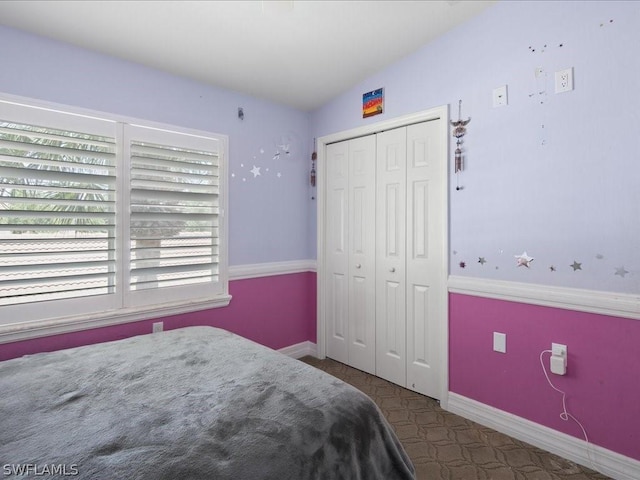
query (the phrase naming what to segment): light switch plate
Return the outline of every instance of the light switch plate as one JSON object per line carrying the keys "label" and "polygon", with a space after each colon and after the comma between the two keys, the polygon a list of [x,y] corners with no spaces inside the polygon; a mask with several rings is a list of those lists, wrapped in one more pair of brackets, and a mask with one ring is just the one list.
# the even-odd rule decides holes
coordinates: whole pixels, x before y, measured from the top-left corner
{"label": "light switch plate", "polygon": [[503,85],[503,86],[495,88],[493,91],[493,106],[494,108],[508,105],[507,89],[507,85]]}
{"label": "light switch plate", "polygon": [[506,334],[504,333],[494,332],[493,335],[493,350],[500,353],[506,353]]}

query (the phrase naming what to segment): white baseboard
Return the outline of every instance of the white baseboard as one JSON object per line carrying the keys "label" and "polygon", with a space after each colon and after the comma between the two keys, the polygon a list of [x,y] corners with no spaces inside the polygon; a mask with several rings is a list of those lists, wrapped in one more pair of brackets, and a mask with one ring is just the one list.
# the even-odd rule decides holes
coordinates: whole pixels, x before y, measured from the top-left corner
{"label": "white baseboard", "polygon": [[278,350],[279,352],[296,359],[298,359],[308,355],[315,356],[317,355],[317,346],[314,342],[306,341],[297,344],[282,348]]}
{"label": "white baseboard", "polygon": [[458,415],[535,446],[574,462],[596,470],[617,480],[636,480],[640,478],[640,461],[636,460],[565,434],[509,413],[449,391],[447,410]]}

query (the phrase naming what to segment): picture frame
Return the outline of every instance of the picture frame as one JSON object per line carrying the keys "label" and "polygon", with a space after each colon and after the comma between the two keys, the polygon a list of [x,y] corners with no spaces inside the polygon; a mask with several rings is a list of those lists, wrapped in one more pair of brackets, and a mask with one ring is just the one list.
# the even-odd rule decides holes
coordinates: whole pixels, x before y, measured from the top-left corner
{"label": "picture frame", "polygon": [[362,101],[362,110],[363,118],[366,118],[377,115],[382,114],[384,110],[384,88],[380,88],[363,94]]}

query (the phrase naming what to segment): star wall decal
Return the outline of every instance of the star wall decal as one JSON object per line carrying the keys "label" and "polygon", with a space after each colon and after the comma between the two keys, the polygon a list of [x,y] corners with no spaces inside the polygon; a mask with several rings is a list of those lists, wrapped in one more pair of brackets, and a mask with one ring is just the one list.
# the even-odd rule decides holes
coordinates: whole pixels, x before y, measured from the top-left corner
{"label": "star wall decal", "polygon": [[530,267],[530,263],[534,260],[532,257],[528,256],[526,251],[520,255],[516,255],[514,256],[517,260],[517,267],[524,266],[528,268]]}
{"label": "star wall decal", "polygon": [[478,263],[481,263],[479,264],[483,265],[487,262],[486,261],[485,257],[479,257]]}
{"label": "star wall decal", "polygon": [[620,266],[622,267],[617,267],[616,270],[615,274],[624,278],[627,273],[631,273],[629,271],[625,270],[624,266]]}
{"label": "star wall decal", "polygon": [[260,171],[260,167],[258,167],[254,165],[252,169],[250,171],[254,176],[254,178],[261,175]]}
{"label": "star wall decal", "polygon": [[464,269],[466,266],[466,262],[462,261],[460,262],[459,263],[459,267]]}
{"label": "star wall decal", "polygon": [[574,260],[573,264],[569,265],[573,268],[573,271],[582,270],[581,265],[582,264]]}
{"label": "star wall decal", "polygon": [[555,272],[556,271],[556,267],[553,265],[552,264],[549,268],[551,272]]}

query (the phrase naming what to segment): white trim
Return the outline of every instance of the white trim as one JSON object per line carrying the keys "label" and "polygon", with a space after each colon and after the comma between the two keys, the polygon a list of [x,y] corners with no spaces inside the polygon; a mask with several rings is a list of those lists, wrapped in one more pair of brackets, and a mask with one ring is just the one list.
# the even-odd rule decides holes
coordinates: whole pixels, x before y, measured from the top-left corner
{"label": "white trim", "polygon": [[[445,183],[443,204],[447,210],[444,217],[448,219],[448,197],[449,147],[448,135],[449,111],[448,104],[434,108],[328,135],[318,138],[317,143],[317,166],[317,267],[318,277],[317,286],[317,357],[321,359],[326,358],[326,324],[324,308],[325,297],[323,275],[325,268],[324,244],[325,230],[325,210],[324,205],[326,201],[324,189],[326,161],[324,157],[327,144],[372,134],[391,129],[431,120],[443,119],[442,132],[444,144],[444,156],[446,160],[446,166],[443,170],[443,179]],[[446,409],[448,393],[448,298],[443,298],[442,324],[436,333],[441,346],[440,351],[436,353],[441,371],[440,402]],[[449,233],[447,228],[442,228],[442,267],[443,277],[441,281],[446,284],[449,270],[448,265],[448,249]],[[445,288],[442,295],[447,296],[447,292]]]}
{"label": "white trim", "polygon": [[448,283],[449,292],[531,304],[578,311],[640,320],[640,295],[595,291],[554,286],[541,285],[459,276],[450,276]]}
{"label": "white trim", "polygon": [[589,444],[585,441],[476,401],[449,391],[448,411],[503,433],[574,462],[592,469],[596,468],[601,473],[618,480],[635,480],[640,478],[640,461],[634,459],[595,445]]}
{"label": "white trim", "polygon": [[0,344],[26,340],[53,335],[62,334],[152,319],[181,314],[202,310],[227,306],[231,300],[231,295],[222,295],[215,299],[205,299],[188,303],[162,304],[153,307],[121,309],[107,314],[91,314],[53,319],[17,323],[0,326]]}
{"label": "white trim", "polygon": [[301,358],[305,356],[312,356],[316,357],[317,353],[317,347],[315,343],[309,341],[305,341],[300,343],[279,349],[278,352],[282,353],[290,357],[297,359]]}
{"label": "white trim", "polygon": [[[391,129],[398,128],[413,124],[440,118],[448,119],[448,105],[444,105],[435,108],[406,115],[372,124],[359,127],[353,129],[332,134],[325,136],[319,138],[317,151],[319,156],[323,146],[328,144],[372,134]],[[318,161],[317,165],[325,165]]]}
{"label": "white trim", "polygon": [[278,275],[282,275],[306,272],[316,272],[316,262],[313,260],[296,260],[294,261],[274,262],[270,263],[254,264],[238,265],[229,267],[230,280],[237,280]]}

